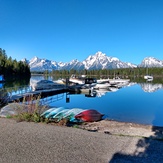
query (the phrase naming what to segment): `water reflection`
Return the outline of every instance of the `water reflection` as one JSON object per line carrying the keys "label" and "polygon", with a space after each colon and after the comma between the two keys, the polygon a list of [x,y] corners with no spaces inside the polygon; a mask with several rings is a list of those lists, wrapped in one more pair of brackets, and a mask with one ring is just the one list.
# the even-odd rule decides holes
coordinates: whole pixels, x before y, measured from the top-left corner
{"label": "water reflection", "polygon": [[157,90],[163,89],[163,84],[159,84],[147,83],[140,83],[140,85],[142,88],[144,92],[152,92],[159,91]]}
{"label": "water reflection", "polygon": [[[163,84],[159,83],[156,83],[152,82],[141,83],[135,82],[131,82],[126,85],[115,87],[109,87],[106,89],[97,89],[92,92],[88,90],[87,92],[80,92],[80,94],[71,93],[69,94],[62,94],[62,96],[51,96],[45,100],[44,98],[44,103],[48,103],[50,107],[61,107],[63,106],[67,108],[75,108],[90,109],[94,109],[106,115],[107,118],[119,121],[128,122],[133,122],[143,124],[150,124],[158,126],[163,126],[163,120],[162,118],[163,112],[162,108],[163,104],[162,96],[163,98],[163,91],[159,91],[163,89]],[[29,83],[26,85],[28,86],[34,82],[37,82],[41,80],[46,79],[42,76],[32,76]],[[14,83],[15,88],[10,91],[16,91],[20,85],[21,84]],[[52,78],[48,78],[48,80],[55,80]],[[5,89],[8,87],[5,85]]]}

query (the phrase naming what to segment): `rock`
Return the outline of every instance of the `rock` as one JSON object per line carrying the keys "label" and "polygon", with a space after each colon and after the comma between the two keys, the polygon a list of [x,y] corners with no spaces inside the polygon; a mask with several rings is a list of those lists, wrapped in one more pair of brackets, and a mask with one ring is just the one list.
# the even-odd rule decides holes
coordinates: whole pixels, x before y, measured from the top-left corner
{"label": "rock", "polygon": [[27,112],[28,108],[28,106],[24,104],[12,103],[10,104],[9,104],[3,107],[0,112],[0,117],[5,117],[10,116],[17,115],[24,112]]}

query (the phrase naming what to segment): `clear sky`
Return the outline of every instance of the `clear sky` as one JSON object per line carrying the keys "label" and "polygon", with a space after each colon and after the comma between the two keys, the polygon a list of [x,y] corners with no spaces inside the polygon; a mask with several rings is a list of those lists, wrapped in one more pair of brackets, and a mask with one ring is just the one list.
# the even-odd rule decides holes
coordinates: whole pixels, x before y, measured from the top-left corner
{"label": "clear sky", "polygon": [[125,62],[127,61],[133,63],[138,64],[146,57],[152,56],[163,61],[163,0],[0,0],[0,48],[5,49],[8,57],[9,55],[14,59],[20,60],[24,58],[31,59],[35,56],[59,62],[59,61],[68,62],[74,59],[81,61],[94,54],[98,51],[101,51],[108,56],[116,57]]}

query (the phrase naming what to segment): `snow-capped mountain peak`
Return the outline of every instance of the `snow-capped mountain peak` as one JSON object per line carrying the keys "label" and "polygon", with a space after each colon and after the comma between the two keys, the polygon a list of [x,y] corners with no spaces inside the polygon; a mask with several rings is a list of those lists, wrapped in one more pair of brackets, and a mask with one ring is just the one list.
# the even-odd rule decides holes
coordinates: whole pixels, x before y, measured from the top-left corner
{"label": "snow-capped mountain peak", "polygon": [[[76,59],[66,63],[61,62],[51,61],[47,59],[41,59],[37,57],[36,56],[29,61],[30,70],[33,71],[42,71],[49,70],[47,71],[58,70],[69,70],[73,69],[78,70],[88,69],[86,70],[101,69],[108,69],[127,68],[134,68],[138,66],[137,65],[127,62],[120,61],[118,58],[114,57],[110,57],[100,51],[99,51],[93,55],[88,56],[85,60],[81,62]],[[138,65],[140,67],[163,67],[163,61],[157,59],[153,57],[147,57],[140,63],[142,64]]]}
{"label": "snow-capped mountain peak", "polygon": [[106,56],[106,54],[101,52],[102,51],[98,51],[97,54],[96,52],[94,56],[98,57],[102,57]]}
{"label": "snow-capped mountain peak", "polygon": [[163,67],[163,61],[157,59],[153,57],[147,57],[145,58],[144,58],[140,65],[137,66],[141,67]]}

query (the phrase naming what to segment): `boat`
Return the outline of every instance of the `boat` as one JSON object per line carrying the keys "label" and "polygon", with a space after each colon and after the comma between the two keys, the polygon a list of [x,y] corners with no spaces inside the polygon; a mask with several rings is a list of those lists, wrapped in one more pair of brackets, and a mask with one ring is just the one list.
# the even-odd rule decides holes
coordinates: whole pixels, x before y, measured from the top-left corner
{"label": "boat", "polygon": [[78,84],[85,84],[85,77],[86,79],[85,75],[79,76],[77,76],[74,74],[73,73],[69,79],[69,83],[70,82]]}
{"label": "boat", "polygon": [[56,108],[53,108],[49,109],[41,114],[42,117],[47,118],[53,118],[53,116],[54,116],[59,112],[65,109],[64,107],[60,107]]}
{"label": "boat", "polygon": [[125,82],[126,84],[130,82],[130,79],[122,79],[118,77],[117,78],[109,79],[109,83],[112,85],[116,85],[122,83],[124,84]]}
{"label": "boat", "polygon": [[148,66],[146,66],[146,76],[145,74],[144,79],[152,81],[153,80],[153,76],[148,74]]}
{"label": "boat", "polygon": [[78,122],[77,118],[76,120],[75,118],[75,114],[76,115],[83,111],[83,109],[75,108],[71,109],[66,109],[59,112],[54,116],[53,117],[55,120],[56,118],[58,122],[59,121],[62,119],[66,119],[70,121],[71,122]]}
{"label": "boat", "polygon": [[58,122],[63,119],[66,119],[71,122],[92,122],[101,120],[101,119],[103,115],[104,114],[102,114],[97,111],[92,109],[90,110],[86,110],[78,108],[66,109],[63,107],[60,107],[56,108],[52,108],[47,110],[41,114],[41,118],[42,117],[50,119],[54,119],[57,123]]}
{"label": "boat", "polygon": [[145,75],[144,78],[144,79],[152,81],[150,80],[153,80],[153,76],[149,75]]}
{"label": "boat", "polygon": [[55,114],[52,118],[53,119],[55,119],[58,123],[62,118],[63,120],[63,118],[67,111],[68,113],[69,109],[65,109],[63,110],[62,110]]}
{"label": "boat", "polygon": [[104,115],[93,109],[89,109],[91,110],[86,110],[76,115],[75,118],[81,120],[85,122],[93,122],[101,120]]}
{"label": "boat", "polygon": [[109,78],[107,79],[99,79],[97,80],[97,84],[98,84],[108,83],[109,82]]}
{"label": "boat", "polygon": [[63,88],[66,86],[63,84],[59,84],[58,82],[54,82],[49,80],[40,80],[40,81],[33,83],[31,83],[31,86],[33,91],[40,90],[44,90],[56,88]]}
{"label": "boat", "polygon": [[111,86],[111,84],[109,83],[98,83],[93,87],[96,89],[105,89]]}
{"label": "boat", "polygon": [[97,84],[97,80],[94,78],[89,78],[84,75],[78,76],[77,76],[73,74],[72,74],[70,78],[69,77],[69,82],[82,85],[86,85],[91,87],[96,85]]}

